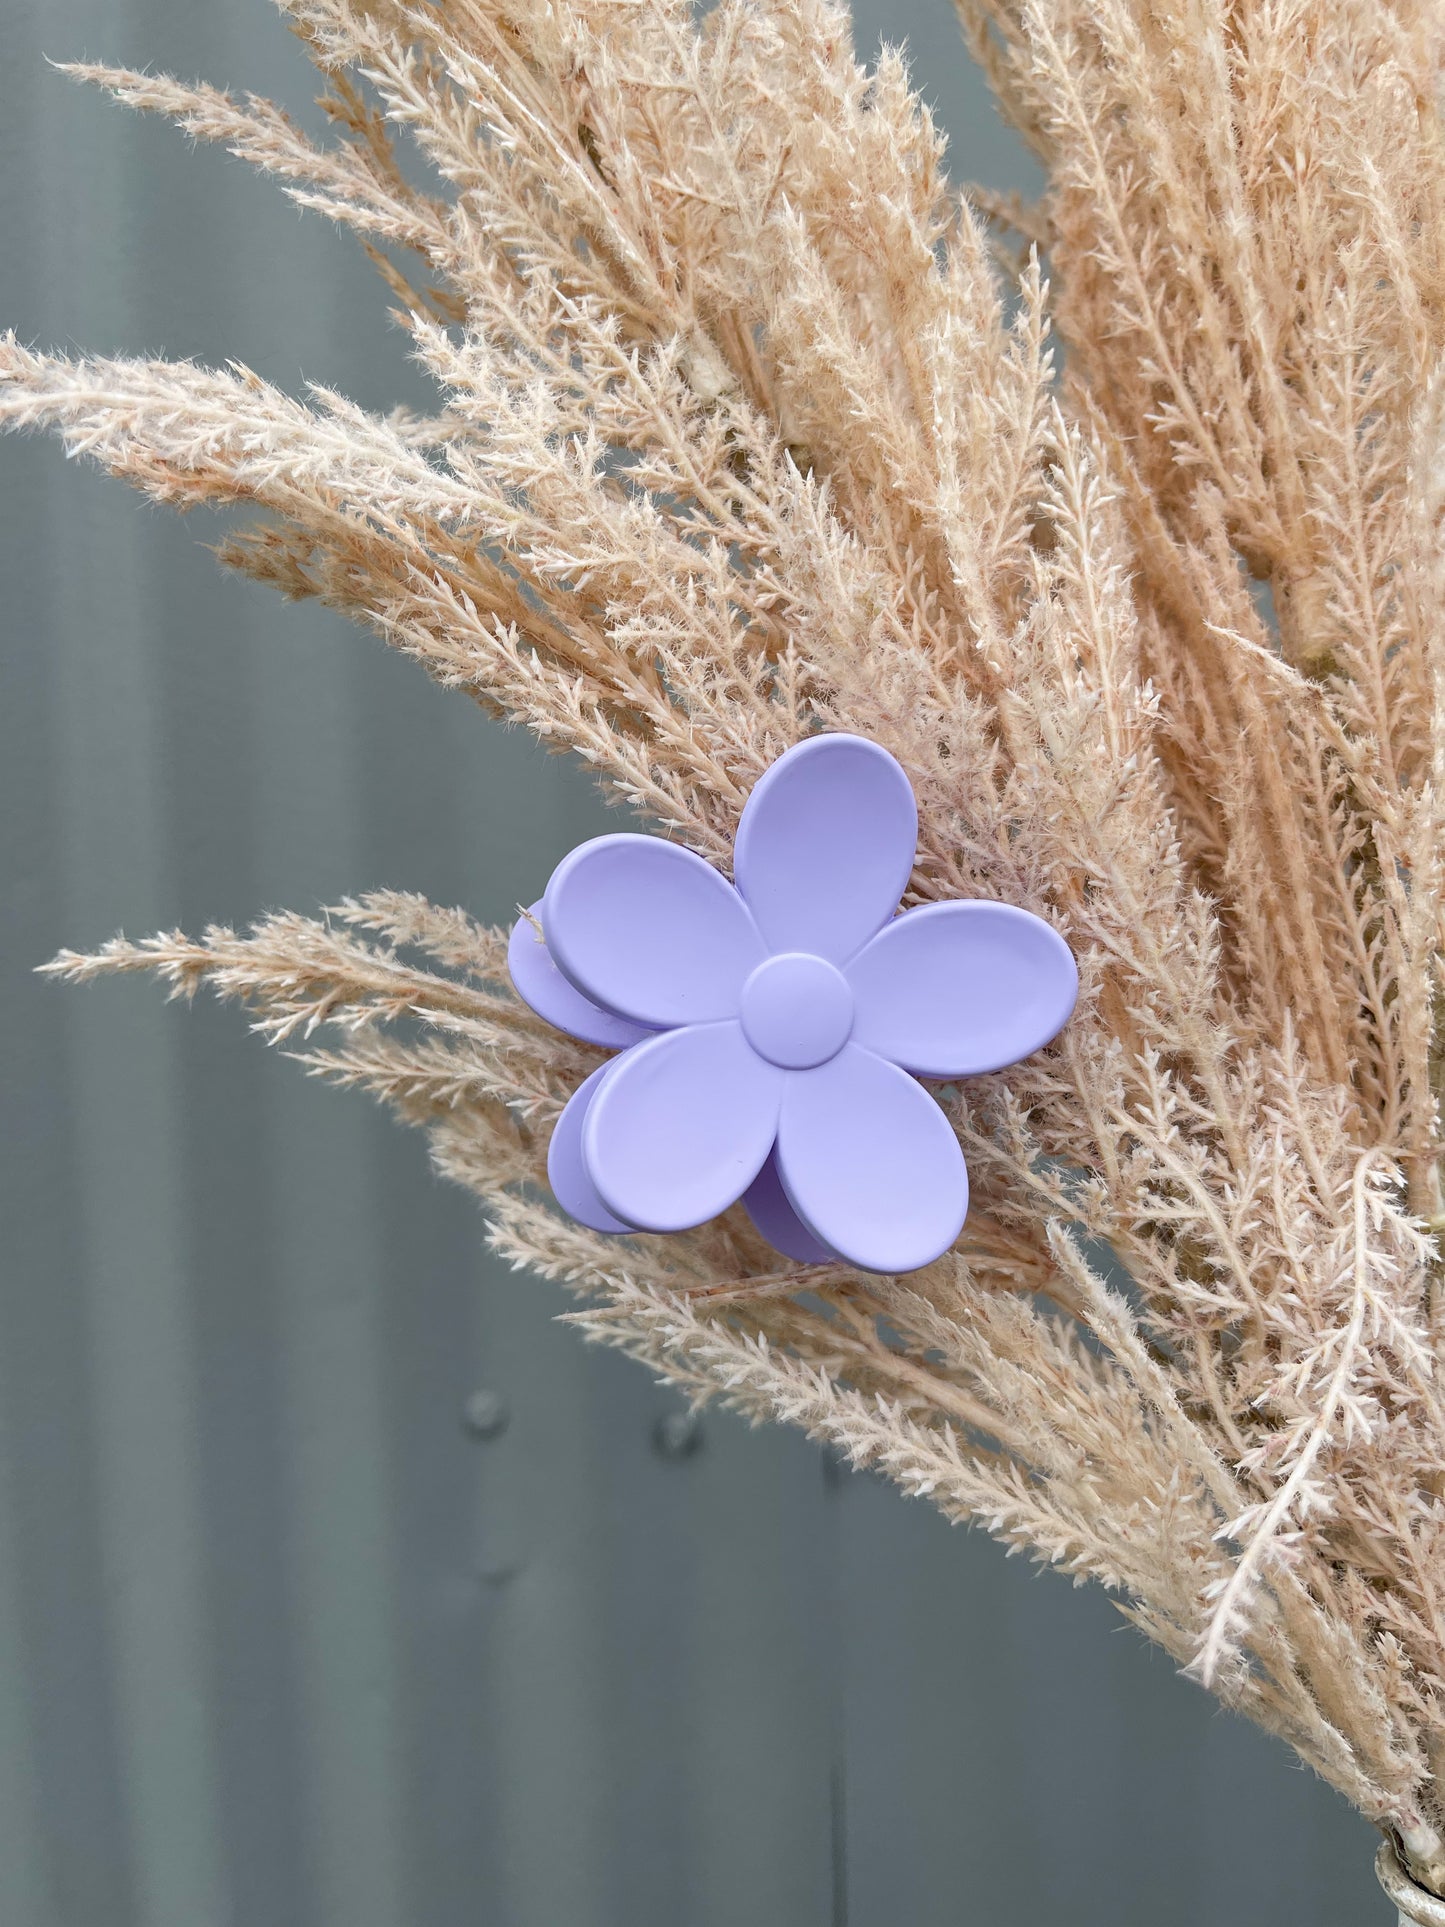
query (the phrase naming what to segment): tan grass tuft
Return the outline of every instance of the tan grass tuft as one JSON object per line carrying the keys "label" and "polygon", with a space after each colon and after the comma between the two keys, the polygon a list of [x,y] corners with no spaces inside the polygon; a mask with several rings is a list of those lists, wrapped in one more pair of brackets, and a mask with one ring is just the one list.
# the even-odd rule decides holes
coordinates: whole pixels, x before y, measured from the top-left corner
{"label": "tan grass tuft", "polygon": [[241,368],[67,359],[0,345],[0,422],[46,428],[162,501],[253,506],[224,559],[290,595],[323,597],[486,706],[580,756],[653,822],[724,863],[742,799],[772,758],[820,725],[864,732],[902,759],[922,808],[915,900],[998,896],[1052,918],[1081,960],[1082,1004],[1055,1048],[953,1101],[976,1201],[959,1250],[907,1281],[787,1274],[735,1214],[684,1239],[612,1242],[560,1221],[540,1190],[547,1122],[596,1057],[538,1025],[504,986],[502,936],[399,892],[257,925],[61,957],[63,975],[136,968],[240,998],[317,1073],[372,1090],[432,1132],[439,1166],[486,1199],[499,1250],[583,1293],[582,1328],[704,1396],[794,1424],[1072,1574],[1116,1588],[1136,1622],[1223,1698],[1278,1734],[1404,1846],[1420,1879],[1445,1892],[1445,1499],[1438,1090],[1445,705],[1445,193],[1438,15],[1407,0],[1296,0],[1241,12],[1207,0],[961,0],[971,41],[1050,176],[1042,206],[990,208],[1033,252],[1015,273],[976,205],[947,184],[941,144],[894,54],[863,70],[842,11],[819,0],[723,0],[698,23],[684,0],[293,1],[286,10],[325,74],[334,139],[318,148],[269,104],[159,77],[86,67],[79,75],[242,156],[366,242],[440,392],[434,418],[374,417],[329,392],[290,398]]}

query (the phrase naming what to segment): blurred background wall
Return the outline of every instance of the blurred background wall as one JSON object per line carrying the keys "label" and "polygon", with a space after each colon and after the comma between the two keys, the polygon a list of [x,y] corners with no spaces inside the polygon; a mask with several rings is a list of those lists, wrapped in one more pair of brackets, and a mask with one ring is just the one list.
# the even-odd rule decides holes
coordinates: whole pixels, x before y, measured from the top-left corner
{"label": "blurred background wall", "polygon": [[[316,607],[289,607],[215,569],[200,520],[184,525],[40,443],[0,443],[0,811],[3,826],[0,1321],[0,1927],[1093,1927],[1338,1927],[1387,1918],[1370,1874],[1370,1830],[1276,1747],[1216,1712],[1094,1594],[1075,1592],[792,1437],[712,1415],[690,1429],[674,1396],[555,1324],[562,1294],[488,1260],[474,1203],[430,1176],[422,1146],[356,1098],[318,1088],[211,1002],[180,1011],[141,982],[65,991],[29,974],[56,947],[319,904],[365,886],[402,885],[503,921],[601,815],[587,782]],[[231,162],[59,78],[45,58],[100,57],[268,91],[311,119],[309,71],[266,0],[0,0],[0,323],[41,344],[243,361],[284,386],[319,379],[372,406],[423,399],[378,282],[354,245]],[[859,39],[903,38],[950,135],[956,174],[1030,189],[1036,176],[967,65],[943,0],[865,0]]]}

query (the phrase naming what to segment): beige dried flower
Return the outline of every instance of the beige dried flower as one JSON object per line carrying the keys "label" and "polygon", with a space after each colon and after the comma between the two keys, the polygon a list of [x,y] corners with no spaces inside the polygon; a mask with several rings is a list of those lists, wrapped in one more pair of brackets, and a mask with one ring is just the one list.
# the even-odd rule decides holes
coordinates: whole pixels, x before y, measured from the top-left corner
{"label": "beige dried flower", "polygon": [[[1438,116],[1441,18],[1413,1],[963,0],[965,29],[1003,104],[1048,168],[1048,194],[1003,236],[944,178],[941,144],[894,54],[862,70],[842,12],[821,0],[723,0],[699,22],[683,0],[290,0],[286,10],[326,78],[334,142],[317,148],[270,104],[146,74],[74,70],[274,174],[295,200],[357,230],[443,397],[433,420],[372,416],[329,392],[300,403],[239,368],[62,358],[0,346],[0,421],[47,428],[163,502],[255,505],[261,519],[224,548],[233,567],[363,620],[445,682],[588,760],[617,795],[711,860],[725,862],[742,799],[778,753],[821,725],[870,735],[904,763],[921,803],[913,901],[994,896],[1052,917],[1081,961],[1080,1009],[1052,1050],[946,1098],[973,1172],[974,1208],[957,1251],[907,1279],[782,1270],[736,1213],[681,1239],[610,1241],[559,1219],[542,1184],[547,1126],[596,1057],[541,1025],[507,989],[501,935],[408,895],[374,895],[325,913],[60,957],[61,975],[139,969],[243,999],[312,1072],[373,1091],[430,1133],[439,1167],[485,1199],[499,1250],[584,1294],[578,1325],[704,1397],[795,1424],[1044,1559],[1117,1590],[1130,1617],[1225,1700],[1276,1733],[1401,1844],[1419,1881],[1445,1893],[1445,1490],[1436,1003],[1440,984],[1445,632],[1445,159]],[[431,166],[425,192],[396,158],[402,138]]]}

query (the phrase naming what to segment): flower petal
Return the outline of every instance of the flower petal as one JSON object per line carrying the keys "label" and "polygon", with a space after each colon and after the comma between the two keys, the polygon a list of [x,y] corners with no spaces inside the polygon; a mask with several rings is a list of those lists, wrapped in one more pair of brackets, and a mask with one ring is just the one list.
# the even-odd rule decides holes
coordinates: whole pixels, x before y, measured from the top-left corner
{"label": "flower petal", "polygon": [[772,952],[795,950],[821,955],[840,965],[859,950],[895,911],[912,869],[917,835],[917,811],[912,789],[900,764],[879,745],[854,735],[836,734],[810,738],[787,752],[759,778],[743,811],[735,840],[735,880]]}
{"label": "flower petal", "polygon": [[907,912],[883,928],[844,971],[855,993],[854,1041],[922,1077],[949,1078],[981,1074],[1019,1061],[1052,1039],[1070,1015],[1077,997],[1078,968],[1063,938],[1043,919],[1019,908],[981,899],[924,906]]}
{"label": "flower petal", "polygon": [[656,1233],[681,1230],[703,1223],[731,1205],[753,1181],[773,1145],[785,1073],[761,1059],[746,1042],[736,1021],[673,1030],[640,1044],[615,1061],[585,1120],[582,1145],[586,1167],[607,1209],[630,1224]]}
{"label": "flower petal", "polygon": [[540,920],[542,906],[539,901],[515,926],[508,945],[508,969],[514,989],[524,1002],[546,1022],[575,1037],[603,1047],[624,1048],[652,1033],[605,1009],[583,996],[558,970],[533,919]]}
{"label": "flower petal", "polygon": [[724,1019],[736,1015],[743,982],[766,953],[748,908],[727,880],[694,853],[659,838],[624,833],[592,840],[572,852],[555,870],[545,895],[542,920],[549,950],[558,968],[586,998],[640,1024],[658,1028]]}
{"label": "flower petal", "polygon": [[743,1197],[742,1202],[756,1230],[781,1254],[798,1262],[809,1264],[836,1262],[838,1255],[816,1238],[795,1212],[783,1188],[777,1168],[775,1155],[771,1155]]}
{"label": "flower petal", "polygon": [[851,1042],[827,1064],[790,1075],[782,1104],[776,1158],[785,1191],[806,1228],[846,1260],[866,1270],[900,1274],[928,1264],[951,1246],[962,1228],[968,1204],[968,1181],[962,1151],[944,1113],[930,1094],[898,1067]]}
{"label": "flower petal", "polygon": [[548,1151],[548,1180],[556,1200],[571,1217],[597,1232],[626,1233],[636,1228],[611,1213],[597,1193],[582,1156],[582,1134],[586,1116],[604,1082],[623,1060],[613,1059],[592,1073],[571,1097],[553,1129]]}

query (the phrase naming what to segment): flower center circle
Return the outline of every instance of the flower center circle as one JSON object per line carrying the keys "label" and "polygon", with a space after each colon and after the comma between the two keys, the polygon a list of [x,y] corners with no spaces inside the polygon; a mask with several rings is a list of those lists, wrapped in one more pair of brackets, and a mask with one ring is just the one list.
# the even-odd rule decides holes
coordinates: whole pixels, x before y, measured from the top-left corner
{"label": "flower center circle", "polygon": [[852,1031],[854,1011],[852,990],[839,970],[828,961],[810,954],[791,952],[772,956],[754,970],[743,988],[740,1016],[745,1035],[757,1054],[779,1067],[793,1069],[809,1068],[830,1060],[842,1047]]}

